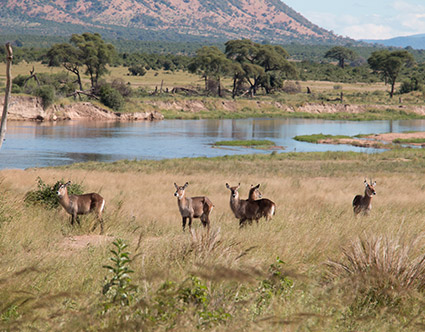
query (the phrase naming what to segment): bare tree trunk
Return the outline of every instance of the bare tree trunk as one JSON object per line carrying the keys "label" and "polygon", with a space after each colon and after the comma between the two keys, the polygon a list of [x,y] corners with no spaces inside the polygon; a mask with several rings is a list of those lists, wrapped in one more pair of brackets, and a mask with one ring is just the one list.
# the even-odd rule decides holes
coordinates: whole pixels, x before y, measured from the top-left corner
{"label": "bare tree trunk", "polygon": [[11,46],[10,43],[6,43],[5,47],[6,47],[7,54],[6,65],[6,88],[5,92],[4,105],[1,122],[0,127],[0,150],[3,143],[5,137],[6,131],[6,124],[9,104],[9,100],[11,93],[12,80],[11,75],[11,70],[13,55],[13,51]]}

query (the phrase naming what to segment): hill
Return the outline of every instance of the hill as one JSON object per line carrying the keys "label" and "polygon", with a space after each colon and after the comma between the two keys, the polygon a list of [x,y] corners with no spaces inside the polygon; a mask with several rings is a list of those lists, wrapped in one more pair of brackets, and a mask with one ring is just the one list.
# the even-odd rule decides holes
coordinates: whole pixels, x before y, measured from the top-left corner
{"label": "hill", "polygon": [[4,0],[0,25],[0,34],[16,33],[20,34],[65,35],[87,31],[101,33],[104,37],[115,38],[150,40],[161,40],[220,41],[239,38],[249,38],[259,42],[265,40],[278,43],[299,42],[314,44],[342,44],[353,41],[334,34],[312,23],[288,6],[279,0],[218,0],[213,2],[206,0],[99,0],[78,1],[71,0]]}
{"label": "hill", "polygon": [[417,34],[419,35],[403,36],[397,37],[389,39],[381,40],[362,40],[365,42],[379,44],[386,46],[403,47],[411,47],[414,49],[425,49],[425,34]]}

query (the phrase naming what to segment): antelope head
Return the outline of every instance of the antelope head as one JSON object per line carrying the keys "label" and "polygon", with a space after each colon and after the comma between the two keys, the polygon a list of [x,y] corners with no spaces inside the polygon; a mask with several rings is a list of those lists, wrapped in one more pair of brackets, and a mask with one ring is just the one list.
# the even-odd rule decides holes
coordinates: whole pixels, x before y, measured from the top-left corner
{"label": "antelope head", "polygon": [[260,199],[262,198],[262,194],[259,190],[259,188],[260,184],[259,184],[255,186],[251,185],[251,188],[249,194],[249,198],[255,200]]}
{"label": "antelope head", "polygon": [[376,181],[372,182],[372,178],[370,181],[370,183],[369,184],[365,178],[364,183],[366,188],[365,189],[365,194],[369,197],[371,197],[376,194],[375,185],[376,187]]}
{"label": "antelope head", "polygon": [[227,182],[226,184],[226,188],[230,190],[231,192],[231,196],[236,199],[240,196],[239,195],[238,191],[240,187],[240,183],[236,186],[232,187],[231,188]]}
{"label": "antelope head", "polygon": [[178,199],[182,199],[184,197],[185,191],[185,190],[189,184],[186,182],[184,186],[178,186],[175,182],[174,185],[176,189],[176,192],[174,194]]}
{"label": "antelope head", "polygon": [[58,197],[61,198],[65,196],[66,196],[67,192],[67,188],[71,183],[71,181],[68,181],[68,182],[64,184],[60,184],[60,185],[56,193],[57,193]]}

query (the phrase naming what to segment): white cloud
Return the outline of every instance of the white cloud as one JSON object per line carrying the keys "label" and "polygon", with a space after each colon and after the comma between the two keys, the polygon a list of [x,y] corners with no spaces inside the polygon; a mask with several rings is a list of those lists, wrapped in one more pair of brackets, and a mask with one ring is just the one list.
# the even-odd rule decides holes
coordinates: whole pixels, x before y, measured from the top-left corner
{"label": "white cloud", "polygon": [[393,37],[394,33],[391,27],[384,25],[367,23],[365,24],[353,25],[344,27],[342,30],[344,35],[346,35],[354,39],[385,39]]}
{"label": "white cloud", "polygon": [[404,27],[405,34],[425,33],[425,6],[412,4],[404,1],[395,1],[392,5],[397,12],[396,19],[402,27]]}

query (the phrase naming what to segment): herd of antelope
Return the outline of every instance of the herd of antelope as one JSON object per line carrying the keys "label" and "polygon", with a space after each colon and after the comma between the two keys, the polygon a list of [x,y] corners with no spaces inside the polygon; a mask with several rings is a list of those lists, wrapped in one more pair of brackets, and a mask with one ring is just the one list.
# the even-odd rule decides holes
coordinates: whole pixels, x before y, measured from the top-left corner
{"label": "herd of antelope", "polygon": [[[263,198],[259,190],[260,184],[251,187],[248,195],[248,199],[241,199],[239,193],[240,183],[236,186],[231,187],[227,182],[225,187],[230,190],[230,207],[233,213],[238,220],[240,227],[245,226],[246,222],[250,223],[254,220],[258,223],[263,216],[266,220],[270,220],[276,212],[276,204],[269,199]],[[69,195],[67,188],[70,184],[70,180],[66,183],[60,185],[57,191],[59,202],[63,207],[67,213],[71,215],[71,226],[76,221],[80,224],[78,216],[94,212],[100,224],[101,234],[103,233],[103,220],[102,215],[105,205],[105,199],[97,193],[92,193],[80,195]],[[186,197],[186,189],[190,183],[186,182],[182,187],[174,183],[176,190],[174,194],[177,198],[178,207],[182,218],[182,226],[184,231],[188,220],[188,228],[191,229],[193,218],[200,218],[203,226],[209,229],[210,225],[210,215],[214,207],[212,202],[207,196]],[[368,215],[371,210],[371,204],[372,198],[376,193],[375,187],[377,181],[368,183],[366,179],[364,180],[365,190],[364,195],[356,195],[352,203],[355,217],[360,214]],[[94,224],[92,231],[96,228],[96,224]]]}

